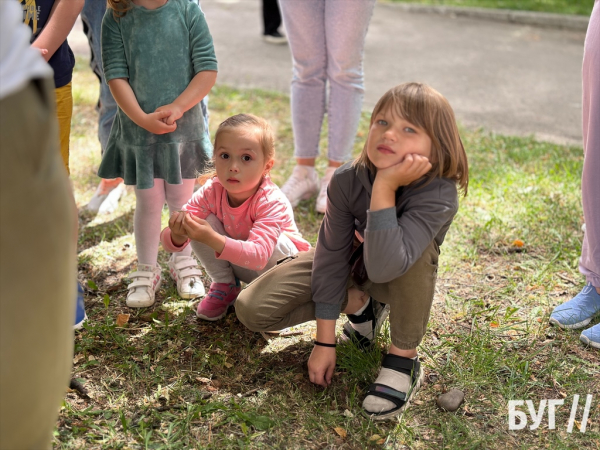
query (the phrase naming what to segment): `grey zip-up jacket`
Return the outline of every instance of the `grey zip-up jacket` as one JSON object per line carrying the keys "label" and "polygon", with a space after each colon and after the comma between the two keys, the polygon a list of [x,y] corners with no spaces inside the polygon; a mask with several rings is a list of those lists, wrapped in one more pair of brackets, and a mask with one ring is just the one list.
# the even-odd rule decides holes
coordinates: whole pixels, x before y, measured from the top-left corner
{"label": "grey zip-up jacket", "polygon": [[336,170],[329,184],[327,212],[320,228],[314,258],[311,286],[316,318],[334,320],[338,319],[346,293],[346,286],[351,268],[349,262],[353,249],[353,238],[356,230],[364,239],[364,260],[369,279],[375,283],[385,283],[402,276],[421,256],[433,239],[440,246],[458,209],[458,193],[455,181],[443,178],[436,178],[428,184],[422,182],[414,186],[400,187],[396,193],[396,207],[369,212],[374,177],[366,167],[353,167],[351,163],[347,163]]}

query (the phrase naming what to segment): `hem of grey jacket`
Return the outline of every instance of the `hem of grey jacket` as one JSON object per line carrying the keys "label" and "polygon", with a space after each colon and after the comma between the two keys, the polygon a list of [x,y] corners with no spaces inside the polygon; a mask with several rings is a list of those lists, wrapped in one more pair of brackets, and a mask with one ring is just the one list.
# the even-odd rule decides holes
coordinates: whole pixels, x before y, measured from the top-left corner
{"label": "hem of grey jacket", "polygon": [[478,8],[414,4],[385,2],[384,4],[409,12],[422,13],[433,13],[455,17],[465,17],[526,25],[581,31],[586,32],[589,21],[589,17],[580,15],[570,15],[530,11],[524,11],[505,9]]}

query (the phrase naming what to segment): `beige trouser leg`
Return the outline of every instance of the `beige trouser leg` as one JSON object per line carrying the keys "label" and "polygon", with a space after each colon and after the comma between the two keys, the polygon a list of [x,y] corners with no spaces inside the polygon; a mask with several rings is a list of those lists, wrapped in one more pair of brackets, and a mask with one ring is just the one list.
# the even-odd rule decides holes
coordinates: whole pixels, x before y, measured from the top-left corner
{"label": "beige trouser leg", "polygon": [[53,81],[49,79],[33,81],[22,90],[0,100],[0,361],[0,450],[49,449],[61,401],[68,385],[71,368],[76,295],[76,262],[74,205],[67,175],[59,150]]}
{"label": "beige trouser leg", "polygon": [[433,240],[422,255],[405,274],[387,283],[374,283],[367,285],[365,291],[373,298],[380,302],[390,304],[390,314],[389,319],[391,340],[394,345],[400,349],[409,350],[417,348],[425,334],[435,291],[438,264],[439,248]]}
{"label": "beige trouser leg", "polygon": [[[311,294],[311,283],[314,248],[307,252],[300,252],[296,258],[290,259],[276,266],[248,285],[240,294],[236,302],[236,313],[240,321],[252,331],[274,331],[315,319],[315,310]],[[426,330],[435,288],[439,250],[437,245],[433,240],[421,257],[406,274],[390,282],[377,284],[369,282],[361,288],[379,302],[390,304],[390,325],[393,344],[402,349],[415,349],[422,339]],[[351,288],[354,284],[350,281],[347,286]],[[340,309],[346,308],[344,303]]]}

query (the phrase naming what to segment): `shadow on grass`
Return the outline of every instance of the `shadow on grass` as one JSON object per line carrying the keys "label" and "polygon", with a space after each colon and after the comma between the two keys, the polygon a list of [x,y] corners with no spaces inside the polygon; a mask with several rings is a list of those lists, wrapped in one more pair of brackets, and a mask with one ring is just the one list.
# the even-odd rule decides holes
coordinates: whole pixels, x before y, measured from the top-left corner
{"label": "shadow on grass", "polygon": [[133,219],[134,211],[131,210],[110,221],[88,227],[87,225],[94,219],[94,216],[84,215],[80,215],[80,230],[78,248],[78,253],[88,249],[106,241],[110,242],[120,237],[133,233]]}

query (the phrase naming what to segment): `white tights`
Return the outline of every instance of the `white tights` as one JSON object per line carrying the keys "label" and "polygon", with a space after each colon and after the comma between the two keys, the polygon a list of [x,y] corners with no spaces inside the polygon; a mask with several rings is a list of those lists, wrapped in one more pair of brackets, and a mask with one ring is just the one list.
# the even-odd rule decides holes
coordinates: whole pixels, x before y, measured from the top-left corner
{"label": "white tights", "polygon": [[[192,196],[194,187],[195,179],[183,179],[183,184],[178,185],[168,184],[162,179],[155,179],[153,188],[147,189],[135,189],[136,199],[136,207],[134,215],[134,233],[138,260],[138,264],[157,266],[159,241],[161,229],[161,219],[163,207],[166,200],[170,213],[180,210]],[[177,256],[190,256],[192,249],[188,245],[183,251],[173,255]]]}

